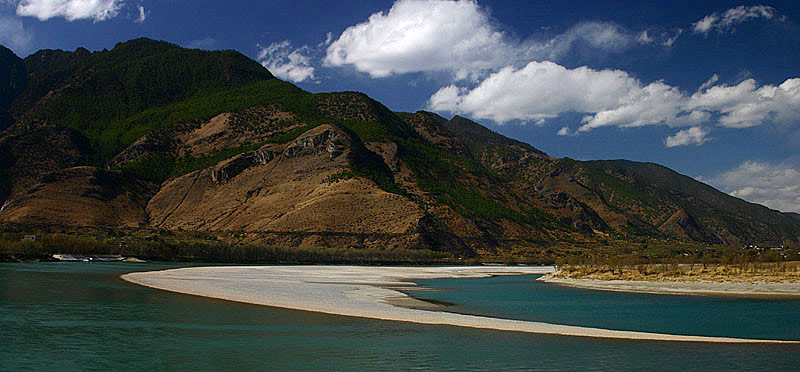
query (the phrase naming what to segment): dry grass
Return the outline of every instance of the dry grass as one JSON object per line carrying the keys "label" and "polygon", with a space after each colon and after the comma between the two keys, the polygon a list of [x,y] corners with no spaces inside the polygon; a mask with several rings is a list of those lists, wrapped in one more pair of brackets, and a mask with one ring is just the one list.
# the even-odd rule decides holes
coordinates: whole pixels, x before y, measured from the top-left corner
{"label": "dry grass", "polygon": [[732,265],[718,264],[662,264],[611,266],[613,265],[569,265],[561,267],[555,276],[560,278],[606,280],[661,281],[696,282],[700,281],[717,282],[741,282],[745,283],[764,282],[800,282],[800,262],[778,262],[776,263],[748,263]]}

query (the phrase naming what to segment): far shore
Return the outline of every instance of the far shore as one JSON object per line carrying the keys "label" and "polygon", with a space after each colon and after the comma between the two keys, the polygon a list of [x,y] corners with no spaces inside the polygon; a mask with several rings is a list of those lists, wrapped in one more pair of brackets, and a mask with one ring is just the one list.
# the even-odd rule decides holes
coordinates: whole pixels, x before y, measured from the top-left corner
{"label": "far shore", "polygon": [[800,343],[800,341],[789,341],[683,335],[605,329],[496,318],[428,310],[436,308],[442,311],[442,306],[414,299],[402,292],[403,288],[415,288],[411,280],[442,278],[477,278],[501,275],[547,274],[555,272],[554,267],[513,266],[435,267],[296,266],[236,266],[232,267],[195,267],[146,272],[137,272],[121,275],[121,279],[140,285],[173,292],[268,306],[346,316],[434,325],[444,325],[517,332],[585,337],[660,341],[727,343]]}
{"label": "far shore", "polygon": [[673,264],[629,265],[567,265],[552,273],[542,276],[539,280],[550,283],[594,290],[664,294],[775,298],[800,299],[800,262],[779,262],[777,263],[750,263],[733,265],[713,264],[687,264],[677,265]]}
{"label": "far shore", "polygon": [[719,296],[786,299],[800,299],[800,282],[738,282],[696,281],[692,282],[682,281],[625,280],[578,279],[558,277],[551,275],[544,275],[539,280],[549,283],[585,289],[622,292],[657,294]]}

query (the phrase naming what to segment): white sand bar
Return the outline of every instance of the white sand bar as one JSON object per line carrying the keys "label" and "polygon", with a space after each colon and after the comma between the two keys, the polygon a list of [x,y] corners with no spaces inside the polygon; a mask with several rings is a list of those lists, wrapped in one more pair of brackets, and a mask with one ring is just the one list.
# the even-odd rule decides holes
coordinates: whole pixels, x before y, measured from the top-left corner
{"label": "white sand bar", "polygon": [[493,266],[467,267],[375,267],[353,266],[236,266],[232,267],[197,267],[125,274],[121,277],[127,281],[149,287],[181,293],[261,305],[347,316],[385,320],[543,334],[622,339],[732,343],[798,343],[798,341],[786,341],[678,335],[613,330],[476,316],[409,308],[393,305],[411,297],[395,289],[414,287],[407,280],[442,278],[476,278],[500,275],[543,274],[553,272],[553,267]]}

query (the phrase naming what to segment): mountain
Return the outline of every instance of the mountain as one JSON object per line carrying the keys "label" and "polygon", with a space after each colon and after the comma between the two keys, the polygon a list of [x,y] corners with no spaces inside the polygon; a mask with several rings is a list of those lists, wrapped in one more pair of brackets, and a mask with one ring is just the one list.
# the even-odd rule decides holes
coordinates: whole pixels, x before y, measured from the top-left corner
{"label": "mountain", "polygon": [[0,48],[0,107],[7,123],[0,135],[0,221],[7,226],[44,230],[83,228],[199,232],[220,240],[231,239],[279,246],[445,250],[461,256],[488,255],[566,256],[634,244],[656,243],[675,247],[713,245],[736,246],[753,243],[773,245],[800,240],[800,218],[741,200],[657,164],[626,161],[580,161],[554,158],[524,142],[513,140],[460,116],[447,119],[430,112],[397,113],[358,91],[312,94],[277,79],[257,63],[234,51],[199,51],[147,39],[135,39],[98,52],[43,50],[22,59]]}
{"label": "mountain", "polygon": [[11,124],[13,120],[8,112],[9,107],[15,98],[25,87],[26,72],[24,61],[13,53],[10,49],[0,46],[0,130],[4,129]]}

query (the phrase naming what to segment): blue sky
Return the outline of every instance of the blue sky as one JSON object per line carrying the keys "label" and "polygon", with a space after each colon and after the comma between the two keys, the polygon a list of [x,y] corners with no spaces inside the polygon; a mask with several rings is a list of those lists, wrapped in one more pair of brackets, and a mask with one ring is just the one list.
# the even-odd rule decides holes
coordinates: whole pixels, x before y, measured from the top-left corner
{"label": "blue sky", "polygon": [[672,1],[668,2],[612,1],[351,1],[334,3],[315,1],[96,0],[0,0],[0,42],[23,56],[42,48],[73,50],[81,45],[93,50],[113,47],[116,42],[144,36],[202,49],[235,49],[261,62],[275,74],[312,92],[348,90],[362,91],[397,111],[433,110],[448,118],[459,113],[499,132],[530,143],[553,156],[581,159],[626,159],[657,162],[743,198],[781,210],[800,212],[800,91],[800,2]]}

